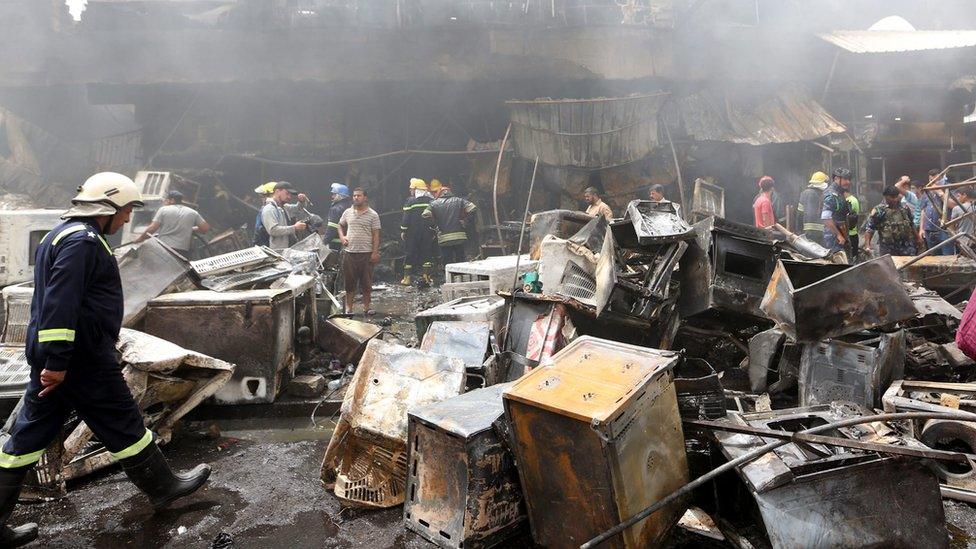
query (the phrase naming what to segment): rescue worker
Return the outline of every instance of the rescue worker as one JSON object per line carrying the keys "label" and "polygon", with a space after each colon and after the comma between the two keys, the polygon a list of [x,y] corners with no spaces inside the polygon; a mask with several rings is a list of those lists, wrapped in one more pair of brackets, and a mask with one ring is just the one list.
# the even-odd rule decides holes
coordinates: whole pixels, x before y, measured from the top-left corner
{"label": "rescue worker", "polygon": [[268,246],[274,249],[284,249],[292,245],[297,239],[298,233],[307,229],[307,223],[300,221],[292,223],[292,218],[300,207],[293,203],[297,200],[304,203],[307,199],[304,194],[299,193],[288,181],[280,181],[275,184],[271,199],[267,201],[261,211],[262,230],[267,233]]}
{"label": "rescue worker", "polygon": [[442,184],[438,179],[434,178],[431,181],[429,188],[432,198],[438,198],[443,188],[444,188]]}
{"label": "rescue worker", "polygon": [[422,217],[428,220],[437,232],[437,241],[444,264],[461,263],[466,261],[465,247],[467,240],[466,226],[469,215],[476,210],[476,206],[471,202],[463,198],[454,196],[450,188],[443,185],[438,197],[431,201],[427,208],[423,210]]}
{"label": "rescue worker", "polygon": [[330,189],[332,204],[328,213],[327,226],[325,240],[333,252],[340,252],[342,248],[342,244],[339,235],[339,221],[343,213],[352,206],[352,203],[348,187],[345,185],[337,182],[332,184]]}
{"label": "rescue worker", "polygon": [[271,181],[258,186],[253,191],[261,197],[262,201],[257,210],[252,241],[254,245],[258,245],[269,246],[269,236],[263,226],[261,214],[263,208],[271,199],[276,182]]}
{"label": "rescue worker", "polygon": [[431,282],[430,272],[433,266],[432,260],[433,250],[433,236],[429,228],[429,223],[424,220],[422,216],[432,200],[425,181],[418,178],[411,178],[409,186],[410,196],[403,207],[403,218],[400,229],[401,233],[401,239],[404,243],[406,255],[404,266],[404,274],[401,284],[406,285],[411,285],[414,266],[422,266],[423,272],[420,279],[428,286]]}
{"label": "rescue worker", "polygon": [[856,261],[859,250],[859,236],[858,232],[860,208],[859,200],[854,194],[851,189],[849,180],[847,180],[847,184],[844,188],[845,194],[845,199],[849,205],[848,224],[848,232],[849,248],[851,252],[851,264]]}
{"label": "rescue worker", "polygon": [[813,242],[818,243],[823,242],[824,232],[824,225],[821,218],[823,199],[823,193],[828,184],[828,177],[826,173],[819,171],[812,174],[808,185],[800,194],[796,210],[798,214],[796,230]]}
{"label": "rescue worker", "polygon": [[121,174],[104,172],[93,175],[80,188],[62,222],[42,239],[35,253],[34,289],[27,332],[26,355],[31,371],[21,407],[0,454],[0,546],[19,546],[37,538],[37,524],[29,524],[14,528],[7,525],[27,473],[59,433],[72,410],[92,429],[96,438],[118,459],[130,480],[147,495],[154,506],[161,507],[200,488],[210,476],[210,467],[202,463],[186,475],[174,474],[153,439],[123,377],[115,349],[123,317],[123,292],[118,266],[106,237],[119,231],[129,220],[133,208],[144,206],[135,182]]}
{"label": "rescue worker", "polygon": [[824,223],[825,230],[823,243],[826,248],[833,252],[843,251],[848,242],[848,217],[850,213],[850,207],[845,197],[844,187],[842,183],[846,180],[846,185],[850,185],[851,173],[849,169],[841,167],[834,170],[831,185],[823,191],[821,219]]}
{"label": "rescue worker", "polygon": [[883,194],[884,201],[873,208],[868,218],[865,228],[865,238],[863,244],[864,250],[870,250],[871,242],[874,234],[878,234],[878,240],[879,250],[882,255],[888,254],[892,255],[909,256],[917,255],[922,245],[922,241],[914,227],[912,210],[902,202],[902,193],[894,186],[889,186],[884,189]]}

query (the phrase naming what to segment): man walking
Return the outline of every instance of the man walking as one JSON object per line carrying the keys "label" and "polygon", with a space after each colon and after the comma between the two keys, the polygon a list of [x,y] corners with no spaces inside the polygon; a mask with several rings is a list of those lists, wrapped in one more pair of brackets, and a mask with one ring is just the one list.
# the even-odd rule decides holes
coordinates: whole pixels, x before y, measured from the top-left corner
{"label": "man walking", "polygon": [[440,248],[443,264],[447,264],[466,262],[465,246],[467,241],[466,225],[469,215],[476,210],[476,206],[466,199],[455,196],[449,187],[443,186],[437,199],[432,200],[426,209],[422,212],[422,217],[428,220],[437,231],[437,242]]}
{"label": "man walking", "polygon": [[346,185],[338,183],[332,183],[330,188],[332,204],[328,213],[327,226],[325,239],[332,251],[337,252],[341,251],[342,245],[339,235],[339,221],[342,215],[352,204],[348,188]]}
{"label": "man walking", "polygon": [[117,263],[105,237],[117,232],[130,218],[132,208],[144,206],[135,182],[121,174],[106,172],[94,175],[83,184],[61,223],[43,238],[36,251],[33,294],[27,335],[26,353],[31,372],[22,405],[0,455],[0,546],[10,547],[22,545],[37,537],[37,525],[30,524],[15,528],[7,525],[26,474],[61,430],[73,410],[84,420],[97,438],[121,464],[129,479],[159,508],[200,488],[211,474],[209,465],[200,465],[184,476],[174,474],[145,426],[144,419],[127,386],[118,361],[116,347],[123,316],[123,291]]}
{"label": "man walking", "polygon": [[427,208],[432,200],[424,180],[416,178],[411,178],[409,187],[410,195],[403,207],[403,219],[401,225],[401,239],[404,243],[406,255],[404,266],[404,274],[401,284],[410,286],[414,267],[423,266],[422,279],[428,286],[431,282],[430,271],[432,269],[433,237],[428,224],[423,218],[423,213]]}
{"label": "man walking", "polygon": [[821,219],[823,200],[823,192],[827,188],[828,180],[826,173],[819,171],[812,174],[808,185],[800,194],[797,206],[797,230],[814,243],[823,243],[824,225]]}
{"label": "man walking", "polygon": [[915,256],[923,243],[915,230],[910,208],[902,202],[902,194],[895,186],[889,186],[884,189],[883,194],[884,201],[872,209],[865,227],[865,238],[863,244],[864,250],[870,250],[871,242],[874,234],[878,234],[879,251],[883,255]]}
{"label": "man walking", "polygon": [[850,211],[850,206],[845,197],[845,186],[850,187],[851,173],[849,169],[841,167],[834,170],[831,185],[823,192],[821,219],[825,225],[823,245],[832,252],[844,251],[849,236],[848,218]]}
{"label": "man walking", "polygon": [[585,211],[586,214],[595,217],[601,215],[605,217],[608,222],[613,220],[613,214],[611,209],[607,204],[602,201],[598,191],[595,187],[587,187],[584,191],[583,196],[584,200],[588,205]]}
{"label": "man walking", "polygon": [[285,208],[292,205],[297,200],[304,201],[306,197],[299,193],[288,181],[280,181],[275,184],[271,200],[268,200],[261,211],[262,230],[267,233],[268,246],[277,250],[287,248],[295,243],[297,233],[306,229],[307,225],[301,221],[292,223],[289,211],[297,207]]}
{"label": "man walking", "polygon": [[361,188],[355,188],[352,195],[352,206],[341,215],[338,228],[340,240],[345,248],[345,256],[343,260],[343,273],[345,284],[346,313],[352,313],[357,286],[360,288],[365,316],[370,316],[376,313],[371,308],[371,294],[373,270],[380,258],[379,250],[381,225],[379,215],[368,204],[366,191]]}
{"label": "man walking", "polygon": [[164,204],[156,213],[152,221],[143,233],[134,242],[141,242],[149,238],[153,233],[161,241],[185,257],[189,257],[189,253],[192,243],[193,232],[206,233],[210,228],[209,223],[195,210],[182,204],[184,197],[181,192],[174,190],[167,193]]}

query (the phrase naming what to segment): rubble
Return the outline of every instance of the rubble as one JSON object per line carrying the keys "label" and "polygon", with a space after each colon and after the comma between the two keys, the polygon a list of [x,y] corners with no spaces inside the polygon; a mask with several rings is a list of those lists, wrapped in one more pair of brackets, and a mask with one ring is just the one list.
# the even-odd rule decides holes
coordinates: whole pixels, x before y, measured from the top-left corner
{"label": "rubble", "polygon": [[316,374],[310,374],[296,376],[289,381],[287,387],[288,393],[295,396],[309,398],[316,397],[322,394],[326,387],[326,381],[323,376]]}

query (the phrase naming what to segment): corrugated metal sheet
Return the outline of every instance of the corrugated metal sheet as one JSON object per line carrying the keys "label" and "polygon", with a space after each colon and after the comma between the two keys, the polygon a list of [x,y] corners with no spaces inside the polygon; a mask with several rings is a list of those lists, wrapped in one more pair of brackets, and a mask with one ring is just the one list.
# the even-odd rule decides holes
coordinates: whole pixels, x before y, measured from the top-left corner
{"label": "corrugated metal sheet", "polygon": [[505,102],[509,109],[517,153],[524,158],[533,159],[538,156],[541,162],[553,166],[565,166],[594,169],[623,165],[646,156],[658,143],[658,113],[668,93],[657,93],[616,98],[516,101]]}
{"label": "corrugated metal sheet", "polygon": [[845,127],[804,91],[797,89],[786,89],[757,104],[744,104],[721,92],[710,90],[696,93],[678,100],[677,105],[686,134],[699,141],[717,141],[755,145],[796,142],[812,140],[834,133],[842,133],[846,131]]}
{"label": "corrugated metal sheet", "polygon": [[822,39],[852,53],[887,53],[921,51],[970,47],[976,46],[976,30],[881,31],[877,30],[867,30],[863,31],[837,31],[817,35]]}

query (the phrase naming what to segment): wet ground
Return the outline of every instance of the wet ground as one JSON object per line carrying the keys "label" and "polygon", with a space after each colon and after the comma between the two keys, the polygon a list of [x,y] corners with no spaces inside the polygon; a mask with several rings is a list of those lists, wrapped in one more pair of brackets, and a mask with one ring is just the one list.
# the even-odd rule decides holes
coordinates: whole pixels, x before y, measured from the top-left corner
{"label": "wet ground", "polygon": [[[11,522],[35,521],[41,525],[38,547],[87,548],[175,547],[209,548],[220,534],[227,534],[237,548],[260,548],[279,549],[295,547],[356,548],[430,548],[435,547],[402,527],[402,506],[377,512],[346,508],[319,483],[320,463],[334,424],[328,413],[317,413],[314,426],[309,417],[261,417],[235,420],[233,410],[220,409],[220,419],[200,419],[186,424],[164,451],[175,468],[186,469],[200,462],[212,463],[214,472],[206,488],[155,513],[144,496],[138,493],[118,468],[109,469],[69,486],[69,496],[59,501],[19,506]],[[387,324],[387,330],[407,345],[415,342],[412,313],[439,303],[439,291],[392,288],[374,295],[374,305],[379,313],[368,321]],[[945,505],[951,548],[976,548],[976,507],[946,500]],[[722,547],[720,543],[677,531],[669,547]],[[254,416],[245,410],[239,415]]]}

